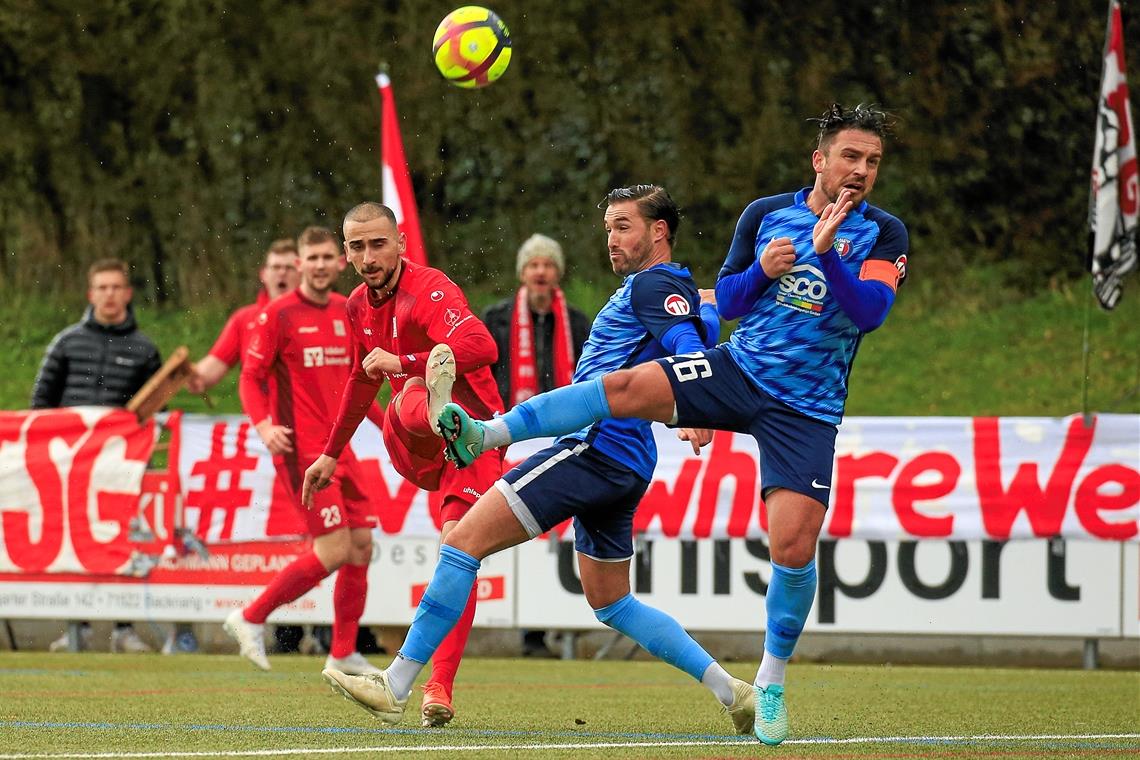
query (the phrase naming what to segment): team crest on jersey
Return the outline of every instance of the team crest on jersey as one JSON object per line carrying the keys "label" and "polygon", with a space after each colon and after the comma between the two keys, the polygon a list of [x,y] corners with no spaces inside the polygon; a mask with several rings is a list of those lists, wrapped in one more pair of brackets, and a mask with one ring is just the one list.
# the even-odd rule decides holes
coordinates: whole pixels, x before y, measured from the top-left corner
{"label": "team crest on jersey", "polygon": [[906,278],[907,272],[907,257],[904,253],[895,260],[894,265],[898,271],[900,279]]}
{"label": "team crest on jersey", "polygon": [[691,310],[688,300],[679,294],[674,293],[667,296],[664,302],[664,308],[667,313],[674,316],[683,316],[689,314]]}
{"label": "team crest on jersey", "polygon": [[343,320],[337,319],[333,319],[333,331],[336,336],[346,336],[346,331],[345,326]]}
{"label": "team crest on jersey", "polygon": [[444,296],[443,290],[436,290],[431,292],[429,297],[431,301],[435,302],[439,302]]}
{"label": "team crest on jersey", "polygon": [[363,334],[368,336],[372,336],[374,332],[370,329],[372,328],[365,327],[364,329],[363,327]]}
{"label": "team crest on jersey", "polygon": [[852,250],[852,241],[847,238],[837,238],[833,245],[833,250],[842,258],[850,254]]}
{"label": "team crest on jersey", "polygon": [[444,314],[444,320],[447,325],[453,327],[457,325],[460,320],[460,312],[456,309],[448,308]]}
{"label": "team crest on jersey", "polygon": [[268,320],[267,314],[264,312],[260,312],[257,318],[257,322],[262,325],[266,324]]}

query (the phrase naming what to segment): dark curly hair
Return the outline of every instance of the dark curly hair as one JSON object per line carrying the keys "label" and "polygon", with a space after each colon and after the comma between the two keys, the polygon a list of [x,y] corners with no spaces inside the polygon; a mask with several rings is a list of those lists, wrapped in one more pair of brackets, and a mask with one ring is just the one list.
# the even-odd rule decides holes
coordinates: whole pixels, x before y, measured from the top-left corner
{"label": "dark curly hair", "polygon": [[884,140],[893,128],[893,119],[888,113],[873,106],[861,103],[848,109],[837,103],[832,103],[822,115],[808,120],[817,124],[819,128],[817,139],[817,148],[825,153],[833,138],[838,132],[848,129],[856,129],[872,133]]}

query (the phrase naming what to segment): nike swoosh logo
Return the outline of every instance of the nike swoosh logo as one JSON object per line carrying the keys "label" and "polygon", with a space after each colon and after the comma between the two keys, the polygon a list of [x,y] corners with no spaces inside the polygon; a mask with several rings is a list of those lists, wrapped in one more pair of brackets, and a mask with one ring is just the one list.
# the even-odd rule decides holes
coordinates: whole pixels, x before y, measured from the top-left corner
{"label": "nike swoosh logo", "polygon": [[825,490],[829,489],[829,485],[823,484],[818,483],[816,479],[812,480],[811,485],[813,488]]}

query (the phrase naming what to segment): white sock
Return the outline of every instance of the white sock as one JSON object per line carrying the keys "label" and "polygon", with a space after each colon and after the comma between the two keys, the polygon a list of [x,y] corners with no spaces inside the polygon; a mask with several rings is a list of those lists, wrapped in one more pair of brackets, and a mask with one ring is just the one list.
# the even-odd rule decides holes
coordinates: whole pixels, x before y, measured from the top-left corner
{"label": "white sock", "polygon": [[398,652],[393,661],[385,671],[387,675],[389,684],[397,698],[403,700],[409,697],[415,680],[425,664],[407,658]]}
{"label": "white sock", "polygon": [[774,684],[783,686],[785,682],[785,671],[788,660],[779,658],[765,650],[763,657],[754,682],[755,685],[762,688]]}
{"label": "white sock", "polygon": [[723,669],[715,660],[708,666],[701,679],[702,685],[709,689],[726,708],[732,704],[734,696],[732,685],[732,676]]}
{"label": "white sock", "polygon": [[496,417],[489,420],[483,421],[484,431],[483,450],[487,451],[504,446],[509,445],[512,441],[511,435],[506,423],[502,417]]}

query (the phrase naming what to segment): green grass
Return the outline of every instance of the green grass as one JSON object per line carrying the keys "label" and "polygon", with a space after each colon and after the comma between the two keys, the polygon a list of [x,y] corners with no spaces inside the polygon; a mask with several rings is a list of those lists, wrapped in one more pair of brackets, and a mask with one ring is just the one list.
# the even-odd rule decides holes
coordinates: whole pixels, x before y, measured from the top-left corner
{"label": "green grass", "polygon": [[[328,758],[417,752],[417,756],[504,757],[741,757],[772,753],[774,757],[924,758],[929,757],[1135,757],[1140,751],[1140,674],[1123,672],[864,666],[793,665],[788,673],[793,737],[777,751],[735,734],[711,695],[678,671],[658,662],[469,659],[463,664],[456,696],[457,719],[446,729],[418,729],[418,689],[403,724],[391,729],[328,690],[318,675],[321,659],[296,656],[274,657],[272,673],[258,672],[235,656],[0,653],[0,757],[88,757],[103,753],[148,753],[315,754]],[[733,663],[730,669],[747,678],[754,674],[754,663]]]}
{"label": "green grass", "polygon": [[[1026,297],[991,284],[995,278],[981,271],[949,288],[917,278],[903,293],[884,327],[865,338],[851,376],[848,415],[952,415],[1063,416],[1084,411],[1082,339],[1089,297],[1087,281],[1061,286]],[[1088,409],[1101,412],[1140,413],[1140,293],[1132,281],[1115,311],[1106,313],[1095,307],[1091,310]],[[61,304],[19,294],[7,295],[0,305],[0,348],[10,359],[7,371],[0,373],[0,409],[25,409],[44,348],[56,332],[80,317],[82,302]],[[137,313],[142,327],[166,353],[184,343],[196,359],[209,348],[234,305],[210,302],[163,310],[141,305]],[[593,314],[611,292],[613,282],[574,283],[568,289],[571,300]],[[217,412],[240,413],[233,372],[211,394]],[[210,411],[202,399],[181,393],[171,405],[189,411]],[[471,299],[477,310],[498,296],[484,288],[472,288]]]}

